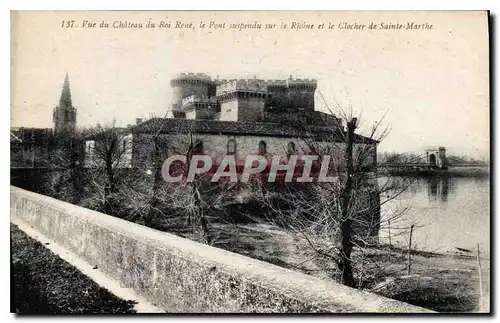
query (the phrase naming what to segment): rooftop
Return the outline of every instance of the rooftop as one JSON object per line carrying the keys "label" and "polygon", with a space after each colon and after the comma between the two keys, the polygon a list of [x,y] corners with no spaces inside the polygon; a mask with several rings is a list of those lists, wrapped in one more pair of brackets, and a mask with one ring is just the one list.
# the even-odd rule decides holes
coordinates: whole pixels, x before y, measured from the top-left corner
{"label": "rooftop", "polygon": [[20,127],[11,127],[10,132],[10,143],[39,143],[48,140],[52,137],[53,133],[53,129],[49,128],[42,128]]}
{"label": "rooftop", "polygon": [[[187,133],[191,132],[201,134],[220,134],[233,135],[266,136],[304,138],[314,137],[318,141],[324,139],[332,140],[333,137],[336,142],[343,142],[346,134],[344,130],[336,127],[328,127],[308,126],[307,128],[288,124],[264,122],[245,122],[192,119],[154,118],[129,128],[134,133]],[[355,141],[359,143],[377,143],[377,141],[360,135],[355,135]]]}

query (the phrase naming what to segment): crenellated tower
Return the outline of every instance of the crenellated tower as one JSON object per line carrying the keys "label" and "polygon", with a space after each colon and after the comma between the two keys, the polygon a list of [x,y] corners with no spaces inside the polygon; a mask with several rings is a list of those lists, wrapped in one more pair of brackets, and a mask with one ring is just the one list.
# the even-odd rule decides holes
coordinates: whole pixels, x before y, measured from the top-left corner
{"label": "crenellated tower", "polygon": [[314,111],[314,99],[315,93],[317,86],[317,80],[301,79],[293,79],[291,75],[287,81],[288,93],[289,105],[293,112],[299,112],[309,114]]}
{"label": "crenellated tower", "polygon": [[55,107],[53,111],[53,115],[54,133],[57,135],[65,135],[70,134],[75,132],[76,128],[76,108],[72,104],[70,87],[68,74],[66,73],[60,98],[59,105]]}
{"label": "crenellated tower", "polygon": [[216,91],[217,100],[220,102],[220,121],[235,121],[250,122],[263,121],[265,105],[267,94],[267,86],[265,81],[260,79],[255,78],[253,79],[244,79],[234,80],[218,85]]}
{"label": "crenellated tower", "polygon": [[186,118],[186,112],[183,108],[183,99],[192,96],[196,96],[199,100],[208,99],[214,88],[214,83],[209,75],[199,73],[181,73],[170,81],[173,92],[171,105],[173,114],[175,118]]}
{"label": "crenellated tower", "polygon": [[288,98],[288,89],[286,80],[267,80],[267,86],[268,96],[266,102],[266,107],[268,111],[275,113],[286,113],[290,105]]}
{"label": "crenellated tower", "polygon": [[256,77],[252,79],[219,79],[219,75],[214,79],[203,73],[181,73],[171,80],[173,95],[171,106],[174,118],[219,120],[224,121],[253,122],[276,122],[305,124],[330,125],[342,126],[340,120],[333,115],[328,114],[315,110],[315,92],[317,88],[317,79],[295,79],[291,76],[287,79],[264,80]]}

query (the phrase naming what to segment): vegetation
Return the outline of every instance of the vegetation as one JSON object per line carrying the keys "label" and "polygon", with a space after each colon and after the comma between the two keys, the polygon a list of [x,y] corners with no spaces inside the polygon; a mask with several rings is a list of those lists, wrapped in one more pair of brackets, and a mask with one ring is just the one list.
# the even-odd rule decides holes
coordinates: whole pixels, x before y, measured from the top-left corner
{"label": "vegetation", "polygon": [[[387,296],[437,310],[468,311],[474,308],[474,296],[466,294],[471,300],[452,303],[444,294],[463,292],[455,278],[464,277],[462,273],[452,271],[449,275],[454,279],[441,281],[431,293],[426,279],[416,278],[407,279],[405,274],[411,264],[414,274],[428,277],[443,269],[423,265],[434,256],[410,257],[416,253],[401,251],[387,254],[387,248],[379,245],[376,236],[380,229],[396,225],[406,211],[406,207],[380,216],[380,207],[402,193],[412,182],[406,181],[397,187],[389,180],[382,182],[365,166],[374,153],[372,145],[354,145],[357,119],[344,112],[343,118],[348,127],[342,144],[332,138],[324,138],[322,143],[306,140],[307,148],[323,157],[335,151],[334,171],[338,174],[338,182],[307,185],[300,190],[292,185],[266,184],[255,180],[245,185],[224,182],[212,183],[202,176],[197,176],[194,181],[183,185],[163,182],[161,175],[161,164],[170,154],[182,154],[189,161],[199,148],[190,128],[174,140],[161,137],[161,126],[150,129],[153,152],[151,168],[146,172],[125,168],[123,162],[129,154],[131,142],[127,142],[125,133],[112,125],[87,130],[83,137],[96,139],[92,157],[92,167],[79,169],[83,162],[80,155],[74,153],[73,145],[65,146],[59,167],[65,170],[66,177],[62,178],[56,172],[48,182],[49,195],[86,207],[158,229],[171,232],[198,241],[245,254],[283,266],[336,280],[351,287],[372,290]],[[251,252],[258,247],[234,234],[243,226],[257,228],[263,225],[286,238],[288,249],[301,250],[292,261],[271,255],[273,249],[279,248],[284,242],[260,236],[259,230],[254,230],[256,239],[266,243],[267,247],[259,253]],[[373,140],[382,140],[388,132],[378,123],[367,137]],[[400,234],[406,234],[411,227],[399,227]],[[397,292],[399,282],[404,282],[405,289]],[[80,191],[74,184],[79,183]]]}
{"label": "vegetation", "polygon": [[96,283],[63,260],[52,253],[37,241],[29,237],[15,226],[11,224],[11,243],[12,275],[11,286],[12,292],[11,311],[20,314],[102,314],[125,313],[135,313],[133,302],[120,299]]}

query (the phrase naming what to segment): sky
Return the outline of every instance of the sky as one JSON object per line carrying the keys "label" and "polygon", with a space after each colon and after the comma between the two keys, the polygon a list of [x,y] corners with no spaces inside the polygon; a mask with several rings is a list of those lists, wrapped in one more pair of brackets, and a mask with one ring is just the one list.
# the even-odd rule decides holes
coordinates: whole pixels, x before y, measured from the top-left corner
{"label": "sky", "polygon": [[[136,118],[165,115],[171,103],[170,79],[180,72],[204,73],[222,78],[253,78],[276,79],[292,77],[318,80],[315,108],[322,111],[329,109],[338,114],[336,103],[360,117],[360,132],[367,132],[383,118],[382,125],[392,130],[379,146],[380,152],[423,152],[428,146],[446,146],[449,154],[485,157],[489,156],[489,53],[487,16],[485,12],[349,12],[345,11],[269,12],[123,12],[72,11],[46,12],[13,12],[11,22],[11,126],[52,127],[52,111],[58,102],[65,74],[69,74],[73,103],[77,110],[78,126],[115,123],[121,126],[134,123]],[[126,23],[170,22],[173,28],[112,28],[115,21]],[[409,23],[433,25],[431,30],[381,30],[381,25]],[[262,29],[235,30],[228,28],[230,23],[255,23],[261,23]],[[363,30],[338,29],[343,23],[365,25]],[[314,25],[312,29],[289,29],[293,22]],[[194,28],[174,28],[177,22],[194,23]],[[79,27],[62,28],[63,21],[72,21]],[[227,25],[224,29],[208,28],[211,22]],[[82,27],[84,20],[97,23],[95,28]],[[98,28],[102,20],[110,24],[108,28]],[[276,24],[276,28],[264,29],[266,24]],[[378,29],[367,29],[372,21]],[[206,28],[199,28],[200,22],[205,22]],[[287,24],[287,29],[280,28],[282,23]],[[322,22],[325,29],[317,29]]]}

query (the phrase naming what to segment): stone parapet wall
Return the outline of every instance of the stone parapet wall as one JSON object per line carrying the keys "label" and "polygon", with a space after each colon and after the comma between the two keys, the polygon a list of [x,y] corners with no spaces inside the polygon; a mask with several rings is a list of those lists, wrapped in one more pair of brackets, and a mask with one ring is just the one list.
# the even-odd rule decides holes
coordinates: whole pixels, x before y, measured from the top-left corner
{"label": "stone parapet wall", "polygon": [[198,243],[80,207],[11,186],[10,194],[11,206],[11,217],[19,218],[50,239],[94,265],[125,287],[130,288],[150,302],[170,312],[399,312],[426,312],[425,309],[357,290],[240,255]]}

